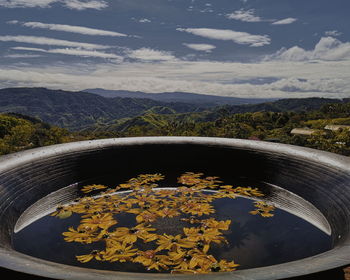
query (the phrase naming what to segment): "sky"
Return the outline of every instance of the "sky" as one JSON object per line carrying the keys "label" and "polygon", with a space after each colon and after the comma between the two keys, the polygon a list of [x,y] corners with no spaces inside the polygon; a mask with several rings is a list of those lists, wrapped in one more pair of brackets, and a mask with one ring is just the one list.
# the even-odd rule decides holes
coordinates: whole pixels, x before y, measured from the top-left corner
{"label": "sky", "polygon": [[289,98],[322,97],[341,98],[350,97],[350,0],[147,0],[146,0],[0,0],[0,88],[13,87],[42,87],[77,91],[92,88],[135,91],[154,93],[175,91],[248,98]]}

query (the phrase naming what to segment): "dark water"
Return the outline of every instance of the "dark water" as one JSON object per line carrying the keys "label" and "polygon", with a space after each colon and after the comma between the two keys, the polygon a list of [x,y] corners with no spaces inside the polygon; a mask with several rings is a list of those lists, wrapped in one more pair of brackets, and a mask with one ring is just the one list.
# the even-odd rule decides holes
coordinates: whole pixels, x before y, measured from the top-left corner
{"label": "dark water", "polygon": [[[213,255],[218,259],[233,260],[240,265],[238,269],[243,269],[267,266],[291,261],[315,255],[328,250],[332,247],[331,237],[306,221],[278,208],[273,211],[274,216],[269,218],[248,214],[254,209],[253,200],[240,197],[234,199],[224,198],[216,200],[213,203],[217,213],[210,215],[218,220],[231,220],[230,230],[223,232],[229,244],[216,245],[212,246],[208,253]],[[94,260],[87,263],[79,263],[74,256],[88,254],[93,250],[104,250],[104,243],[84,244],[65,242],[62,235],[71,226],[76,227],[80,221],[79,214],[73,214],[70,218],[62,219],[50,216],[46,216],[34,222],[17,233],[13,235],[13,245],[16,250],[25,254],[54,262],[88,268],[134,272],[147,272],[143,265],[135,263],[103,262]],[[183,227],[190,227],[188,223],[181,221],[181,217],[158,219],[152,226],[158,229],[157,234],[167,233],[175,235],[181,233]],[[135,214],[122,213],[117,215],[118,225],[130,227],[137,225],[134,221]],[[143,250],[151,249],[146,246]],[[145,246],[140,243],[135,245]]]}

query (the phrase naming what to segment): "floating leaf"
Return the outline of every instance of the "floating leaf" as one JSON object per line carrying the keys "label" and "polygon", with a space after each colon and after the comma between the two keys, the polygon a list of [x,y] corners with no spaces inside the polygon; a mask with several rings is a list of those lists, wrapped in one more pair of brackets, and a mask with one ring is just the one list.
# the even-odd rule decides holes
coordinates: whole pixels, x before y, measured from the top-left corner
{"label": "floating leaf", "polygon": [[61,219],[65,219],[70,217],[73,213],[72,211],[67,210],[63,210],[61,211],[55,216]]}
{"label": "floating leaf", "polygon": [[[203,273],[233,271],[239,265],[234,262],[221,259],[217,259],[209,253],[213,243],[217,244],[228,243],[224,235],[225,231],[229,230],[231,220],[217,220],[212,216],[216,211],[212,203],[215,199],[228,198],[234,199],[238,196],[255,197],[265,196],[258,189],[249,187],[236,187],[220,184],[219,178],[213,176],[203,177],[202,173],[187,172],[178,178],[180,186],[160,190],[155,182],[165,179],[162,174],[142,174],[130,179],[125,183],[119,184],[113,189],[102,192],[97,196],[87,196],[76,200],[69,206],[58,206],[55,212],[50,215],[62,219],[66,219],[74,213],[81,215],[81,221],[77,228],[70,227],[63,234],[65,242],[75,242],[83,244],[97,243],[106,246],[99,251],[94,250],[89,254],[76,256],[77,260],[83,263],[92,261],[119,262],[131,262],[143,264],[147,270],[166,271],[173,273]],[[162,219],[171,219],[175,218],[187,223],[180,234],[173,235],[162,232],[162,227],[156,227],[158,221]],[[267,218],[273,216],[274,207],[261,201],[254,201],[255,209],[249,213]],[[135,226],[131,227],[118,226],[116,214],[125,213],[134,216]],[[85,193],[106,189],[105,185],[86,185],[81,190]],[[118,194],[114,193],[122,189],[129,192]],[[146,251],[142,243],[148,243]]]}

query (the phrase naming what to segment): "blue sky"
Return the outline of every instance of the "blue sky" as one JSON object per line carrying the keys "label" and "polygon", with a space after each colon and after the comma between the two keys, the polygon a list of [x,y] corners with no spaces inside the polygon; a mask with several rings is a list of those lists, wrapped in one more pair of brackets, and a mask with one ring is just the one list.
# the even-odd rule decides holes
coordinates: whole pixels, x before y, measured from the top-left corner
{"label": "blue sky", "polygon": [[324,97],[350,97],[350,1],[346,0],[234,0],[39,0],[0,0],[0,87],[25,86],[39,86],[72,90],[80,90],[88,88],[99,88],[148,92],[152,93],[180,91],[227,96],[288,98],[317,96]]}

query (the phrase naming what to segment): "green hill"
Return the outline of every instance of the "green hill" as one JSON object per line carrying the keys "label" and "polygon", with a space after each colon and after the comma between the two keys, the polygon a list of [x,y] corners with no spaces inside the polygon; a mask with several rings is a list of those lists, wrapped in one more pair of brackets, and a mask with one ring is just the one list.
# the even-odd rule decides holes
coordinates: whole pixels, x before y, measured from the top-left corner
{"label": "green hill", "polygon": [[62,128],[52,126],[37,119],[19,114],[0,114],[0,155],[14,152],[26,149],[49,145],[80,140],[80,136],[76,137],[66,130]]}
{"label": "green hill", "polygon": [[319,98],[316,97],[312,98],[303,98],[283,99],[272,102],[267,102],[259,104],[254,104],[234,106],[226,106],[218,107],[207,117],[213,120],[223,113],[229,114],[233,114],[253,112],[298,112],[318,110],[323,106],[327,104],[340,104],[350,102],[346,99],[342,100],[341,99]]}
{"label": "green hill", "polygon": [[[230,113],[221,108],[217,109],[217,115],[216,119],[211,119],[215,114],[209,111],[198,112],[178,113],[172,109],[160,106],[153,107],[147,110],[142,114],[135,117],[129,117],[114,119],[105,123],[97,123],[83,130],[72,132],[43,122],[33,117],[19,114],[0,114],[0,155],[30,148],[73,141],[117,137],[144,136],[201,136],[235,138],[271,141],[310,147],[350,156],[350,130],[345,128],[336,130],[329,129],[329,124],[350,126],[350,98],[340,103],[327,103],[317,110],[297,112],[293,111],[275,112],[264,111],[240,113]],[[307,136],[290,133],[295,128],[305,128],[316,129],[317,133]],[[286,106],[284,110],[291,107]]]}
{"label": "green hill", "polygon": [[[348,113],[348,107],[341,108],[347,100],[318,98],[294,99],[285,99],[258,104],[242,105],[228,105],[204,109],[197,104],[176,102],[162,102],[145,98],[132,98],[124,97],[106,98],[95,94],[83,92],[73,92],[58,90],[51,90],[43,88],[9,88],[0,90],[0,112],[15,112],[37,118],[50,124],[78,131],[84,129],[116,131],[124,131],[131,127],[155,128],[164,127],[165,122],[185,123],[214,121],[219,118],[226,115],[240,114],[252,112],[308,112],[322,108],[333,119],[332,110],[337,107],[336,111],[343,110],[343,115],[338,117],[345,117]],[[329,103],[334,104],[329,108],[324,106]]]}
{"label": "green hill", "polygon": [[43,88],[9,88],[0,90],[0,112],[14,112],[34,117],[51,124],[75,130],[81,129],[98,124],[102,124],[117,119],[136,116],[141,114],[150,109],[155,107],[157,112],[189,112],[201,110],[197,105],[182,103],[166,103],[155,101],[150,99],[128,98],[105,98],[94,94],[82,92],[71,92],[59,90],[51,90]]}

